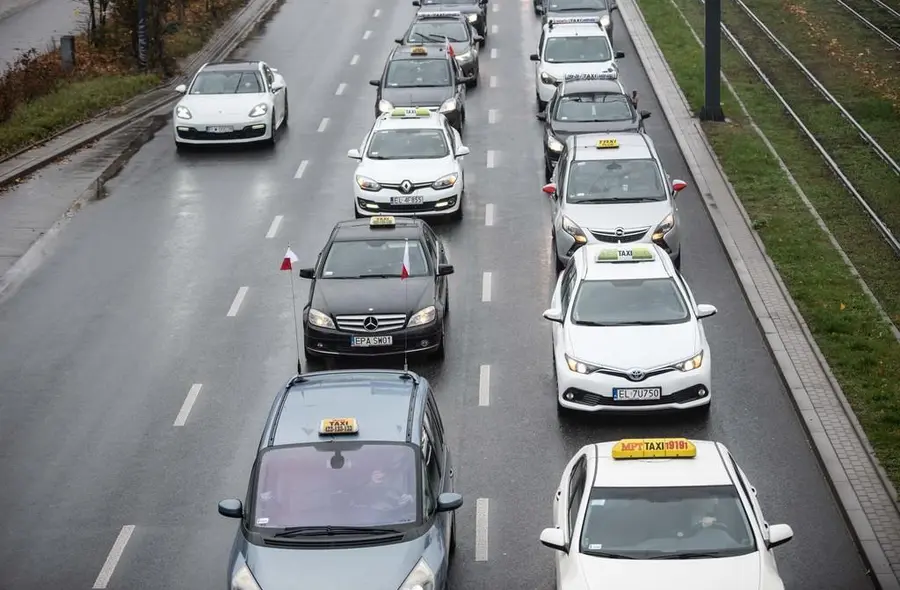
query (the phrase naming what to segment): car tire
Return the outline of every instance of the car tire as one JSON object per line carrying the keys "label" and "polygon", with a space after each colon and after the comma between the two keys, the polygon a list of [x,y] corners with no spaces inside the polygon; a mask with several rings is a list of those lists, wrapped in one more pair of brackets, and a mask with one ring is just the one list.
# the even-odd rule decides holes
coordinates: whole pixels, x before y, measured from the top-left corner
{"label": "car tire", "polygon": [[285,93],[285,100],[284,115],[282,123],[282,126],[287,126],[289,121],[289,97],[286,90]]}
{"label": "car tire", "polygon": [[448,550],[450,555],[454,555],[456,551],[457,546],[456,531],[456,516],[455,511],[451,518],[451,530],[450,541]]}
{"label": "car tire", "polygon": [[557,246],[556,235],[552,226],[551,228],[551,245],[553,258],[555,262],[555,269],[557,274],[562,271],[565,267],[564,263],[559,259],[557,251]]}
{"label": "car tire", "polygon": [[458,209],[450,215],[451,219],[454,221],[461,221],[464,216],[464,199],[462,194],[460,197]]}
{"label": "car tire", "polygon": [[271,136],[266,142],[268,147],[274,148],[277,142],[278,131],[276,127],[276,119],[274,111],[271,118]]}
{"label": "car tire", "polygon": [[538,94],[535,95],[536,99],[537,110],[539,114],[540,113],[544,111],[546,109],[547,103],[541,100]]}
{"label": "car tire", "polygon": [[474,76],[474,79],[471,81],[466,83],[467,88],[475,88],[478,86],[480,73],[480,68],[476,68]]}
{"label": "car tire", "polygon": [[188,148],[187,144],[178,141],[174,141],[177,154],[178,153],[182,153],[186,152]]}
{"label": "car tire", "polygon": [[442,331],[438,348],[431,353],[431,357],[433,360],[442,361],[445,357],[445,340],[443,331]]}

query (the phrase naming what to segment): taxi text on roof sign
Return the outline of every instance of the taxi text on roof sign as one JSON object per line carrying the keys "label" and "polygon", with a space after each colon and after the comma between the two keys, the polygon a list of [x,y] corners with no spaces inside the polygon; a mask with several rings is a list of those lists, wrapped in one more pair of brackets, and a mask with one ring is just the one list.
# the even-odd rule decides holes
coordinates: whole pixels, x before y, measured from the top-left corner
{"label": "taxi text on roof sign", "polygon": [[424,47],[420,46],[415,46],[417,47],[413,47],[411,51],[411,55],[428,55],[427,51]]}
{"label": "taxi text on roof sign", "polygon": [[411,108],[396,108],[391,111],[391,117],[398,118],[410,118],[427,117],[430,115],[430,111],[426,108],[420,107],[413,107]]}
{"label": "taxi text on roof sign", "polygon": [[320,435],[330,435],[353,434],[358,433],[358,421],[354,418],[331,418],[327,419],[323,419],[320,424],[319,431]]}
{"label": "taxi text on roof sign", "polygon": [[622,439],[613,446],[611,453],[612,459],[692,458],[696,456],[696,447],[690,440],[683,438],[654,438],[650,439]]}
{"label": "taxi text on roof sign", "polygon": [[459,17],[462,13],[459,11],[442,11],[438,12],[419,13],[417,16],[419,20],[432,19],[454,17]]}
{"label": "taxi text on roof sign", "polygon": [[600,73],[588,73],[566,74],[564,80],[568,82],[573,81],[600,80],[616,79],[615,73],[606,72]]}
{"label": "taxi text on roof sign", "polygon": [[370,218],[370,227],[395,227],[395,218],[392,216],[374,216]]}
{"label": "taxi text on roof sign", "polygon": [[613,138],[607,139],[601,139],[597,141],[596,146],[597,149],[614,149],[619,147],[618,139]]}
{"label": "taxi text on roof sign", "polygon": [[643,246],[635,246],[627,248],[605,248],[600,250],[596,257],[596,262],[632,262],[651,261],[655,259],[653,251],[649,247]]}
{"label": "taxi text on roof sign", "polygon": [[585,16],[583,17],[550,17],[547,21],[548,24],[570,24],[593,23],[600,23],[600,17],[594,16]]}

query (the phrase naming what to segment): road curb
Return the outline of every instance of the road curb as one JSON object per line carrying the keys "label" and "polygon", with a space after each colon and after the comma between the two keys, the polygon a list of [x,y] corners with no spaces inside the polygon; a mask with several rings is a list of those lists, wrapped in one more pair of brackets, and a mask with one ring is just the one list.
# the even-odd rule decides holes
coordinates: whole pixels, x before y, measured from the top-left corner
{"label": "road curb", "polygon": [[[698,122],[691,116],[688,104],[651,33],[642,13],[634,0],[619,0],[622,19],[632,39],[647,38],[647,48],[635,42],[636,50],[696,183],[703,202],[768,346],[793,403],[842,510],[844,519],[869,570],[870,578],[881,590],[900,590],[900,584],[880,543],[871,522],[827,432],[822,420],[776,326],[775,319],[763,299],[781,296],[799,327],[799,334],[788,334],[787,337],[805,339],[848,423],[865,452],[860,460],[869,462],[892,506],[897,509],[897,495],[874,456],[870,445],[838,384],[770,258],[748,215],[721,167]],[[751,270],[752,264],[746,260],[722,210],[723,206],[735,207],[755,247],[777,286],[778,293],[766,292],[759,288]],[[691,128],[685,130],[678,122],[683,118],[691,119]],[[703,146],[699,153],[692,146],[688,135]],[[724,187],[724,191],[715,192],[709,186],[717,182]],[[674,106],[665,99],[668,95],[677,95]],[[659,58],[659,66],[651,57]]]}

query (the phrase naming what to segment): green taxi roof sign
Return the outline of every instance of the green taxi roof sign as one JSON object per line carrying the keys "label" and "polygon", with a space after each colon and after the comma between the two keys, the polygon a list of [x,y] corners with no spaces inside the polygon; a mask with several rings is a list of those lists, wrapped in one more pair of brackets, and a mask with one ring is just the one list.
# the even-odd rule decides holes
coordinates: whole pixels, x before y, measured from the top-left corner
{"label": "green taxi roof sign", "polygon": [[391,112],[391,118],[416,118],[427,117],[430,115],[430,111],[426,108],[422,107],[410,107],[406,108],[394,108]]}
{"label": "green taxi roof sign", "polygon": [[601,263],[628,262],[638,262],[651,261],[655,260],[655,256],[653,252],[649,247],[643,246],[636,246],[625,248],[605,248],[600,250],[596,257],[596,262]]}

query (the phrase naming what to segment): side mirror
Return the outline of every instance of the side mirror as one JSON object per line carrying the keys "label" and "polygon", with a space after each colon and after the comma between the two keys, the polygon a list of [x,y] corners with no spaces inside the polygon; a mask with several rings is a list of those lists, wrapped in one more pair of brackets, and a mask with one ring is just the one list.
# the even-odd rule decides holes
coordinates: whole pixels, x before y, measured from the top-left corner
{"label": "side mirror", "polygon": [[452,274],[455,272],[454,266],[449,264],[439,264],[437,272],[437,276],[444,276]]}
{"label": "side mirror", "polygon": [[672,189],[674,193],[678,193],[683,190],[687,187],[687,183],[682,180],[677,179],[672,182]]}
{"label": "side mirror", "polygon": [[277,92],[285,88],[286,86],[285,82],[281,79],[277,79],[272,83],[271,87],[273,92]]}
{"label": "side mirror", "polygon": [[552,183],[548,183],[550,184],[547,184],[542,187],[542,191],[547,194],[552,196],[556,194],[557,190],[556,184]]}
{"label": "side mirror", "polygon": [[420,7],[421,6],[421,2],[418,0],[413,0],[412,3],[413,7],[414,6]]}
{"label": "side mirror", "polygon": [[180,84],[174,88],[174,92],[181,94],[185,94],[187,90],[187,88],[185,84]]}
{"label": "side mirror", "polygon": [[456,155],[457,157],[461,157],[470,154],[470,149],[466,146],[459,146],[456,151]]}
{"label": "side mirror", "polygon": [[437,512],[444,512],[456,510],[463,505],[463,496],[457,493],[447,492],[439,495],[437,501]]}
{"label": "side mirror", "polygon": [[565,552],[566,550],[564,536],[562,530],[558,528],[545,528],[540,535],[540,542],[545,546],[552,549]]}
{"label": "side mirror", "polygon": [[237,499],[227,499],[219,502],[218,507],[218,511],[220,515],[231,518],[241,518],[243,515],[243,508],[241,500]]}
{"label": "side mirror", "polygon": [[473,38],[476,43],[480,43],[484,42],[485,38],[483,36],[479,35],[475,35],[474,38]]}
{"label": "side mirror", "polygon": [[378,79],[372,79],[374,80],[370,80],[369,83],[370,85],[376,87],[380,87],[381,85],[381,81]]}
{"label": "side mirror", "polygon": [[404,41],[405,40],[401,37],[402,38],[395,38],[394,40],[397,44],[401,44],[402,45]]}
{"label": "side mirror", "polygon": [[299,270],[299,277],[306,279],[313,279],[315,270],[314,268],[304,268]]}
{"label": "side mirror", "polygon": [[352,149],[347,151],[347,157],[352,159],[361,160],[361,155],[359,150],[357,149]]}
{"label": "side mirror", "polygon": [[645,120],[651,117],[652,112],[645,110],[641,110],[640,112],[640,116],[641,120]]}
{"label": "side mirror", "polygon": [[552,308],[544,311],[542,315],[544,319],[553,322],[559,323],[563,323],[562,315],[562,311],[556,308]]}
{"label": "side mirror", "polygon": [[717,309],[715,306],[708,304],[697,304],[697,315],[698,319],[701,319],[713,316],[717,313]]}
{"label": "side mirror", "polygon": [[618,9],[617,3],[613,2],[609,4],[609,11],[613,11]]}
{"label": "side mirror", "polygon": [[539,55],[536,53],[534,53],[529,56],[530,61],[532,61],[536,62],[540,60]]}
{"label": "side mirror", "polygon": [[617,51],[616,53],[615,51],[615,58],[617,59],[621,59],[625,57],[625,53],[621,51]]}
{"label": "side mirror", "polygon": [[769,539],[767,542],[767,547],[771,549],[784,544],[791,540],[793,537],[793,530],[788,524],[776,524],[769,527]]}
{"label": "side mirror", "polygon": [[547,115],[546,111],[542,111],[544,112],[537,113],[536,116],[537,119],[542,121],[546,121],[547,119]]}

